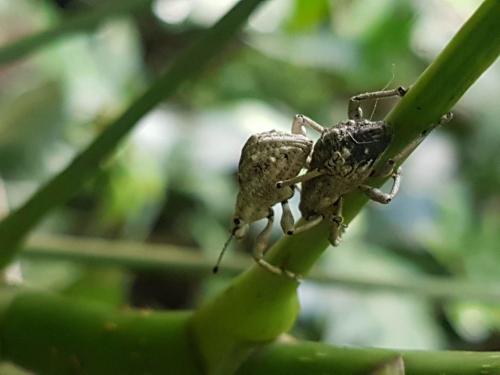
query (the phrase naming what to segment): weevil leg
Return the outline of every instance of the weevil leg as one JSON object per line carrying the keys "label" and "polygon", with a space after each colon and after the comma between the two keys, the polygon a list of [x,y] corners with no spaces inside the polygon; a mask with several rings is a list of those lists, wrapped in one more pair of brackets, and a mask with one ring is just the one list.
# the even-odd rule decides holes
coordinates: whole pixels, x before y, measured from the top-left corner
{"label": "weevil leg", "polygon": [[[336,246],[339,244],[341,235],[346,227],[343,223],[342,209],[343,211],[343,196],[335,203],[334,210],[330,218],[333,223],[329,239],[332,245]],[[318,216],[310,220],[308,220],[304,223],[294,228],[294,234],[301,233],[310,229],[314,227],[323,221],[323,216]]]}
{"label": "weevil leg", "polygon": [[263,259],[264,254],[268,248],[268,243],[272,232],[272,228],[274,220],[274,213],[271,208],[268,217],[268,221],[265,227],[261,233],[257,236],[253,254],[255,261],[264,268],[273,273],[278,275],[282,275],[282,270],[279,268],[272,265]]}
{"label": "weevil leg", "polygon": [[438,123],[439,126],[444,125],[452,121],[454,117],[454,116],[453,112],[450,111],[441,116],[441,117]]}
{"label": "weevil leg", "polygon": [[279,181],[275,184],[277,188],[282,188],[286,186],[289,186],[294,185],[297,183],[307,181],[316,177],[323,175],[325,172],[321,170],[317,169],[314,169],[302,175],[297,176],[287,180]]}
{"label": "weevil leg", "polygon": [[288,270],[285,270],[275,266],[266,261],[263,257],[268,248],[268,244],[270,236],[272,231],[272,227],[274,219],[274,211],[270,209],[266,226],[263,230],[257,237],[255,246],[253,256],[257,264],[264,268],[266,270],[274,274],[279,276],[283,275],[298,282],[301,280],[300,276]]}
{"label": "weevil leg", "polygon": [[375,369],[374,368],[368,375],[382,375],[386,374],[399,375],[406,375],[404,360],[402,356],[398,355],[397,357],[391,359],[385,360],[381,363],[377,365]]}
{"label": "weevil leg", "polygon": [[293,233],[294,227],[294,218],[292,212],[288,203],[288,200],[284,200],[286,201],[281,202],[282,210],[282,215],[281,219],[280,224],[284,233],[290,235],[294,234]]}
{"label": "weevil leg", "polygon": [[447,113],[441,116],[437,123],[430,124],[429,128],[428,128],[421,133],[420,137],[415,140],[416,144],[414,148],[412,149],[416,148],[431,131],[440,126],[442,126],[450,122],[454,117],[453,113],[451,112],[447,112]]}
{"label": "weevil leg", "polygon": [[389,193],[385,193],[379,189],[368,185],[360,185],[359,188],[362,191],[371,199],[380,203],[387,204],[391,202],[393,198],[397,195],[400,187],[401,175],[401,167],[399,167],[392,175],[393,180],[393,184]]}
{"label": "weevil leg", "polygon": [[338,246],[340,243],[342,238],[341,237],[344,231],[347,226],[344,224],[344,220],[342,215],[343,207],[343,197],[341,196],[337,201],[334,206],[334,210],[330,218],[332,225],[330,229],[329,239],[330,243],[334,246]]}
{"label": "weevil leg", "polygon": [[296,234],[301,233],[314,227],[319,224],[323,220],[323,216],[318,216],[310,220],[306,220],[306,222],[300,225],[295,227],[292,234]]}
{"label": "weevil leg", "polygon": [[254,256],[257,258],[262,258],[265,253],[267,249],[269,240],[272,232],[272,228],[274,221],[274,212],[272,208],[270,208],[269,213],[267,217],[268,220],[266,225],[260,234],[256,238],[254,250]]}
{"label": "weevil leg", "polygon": [[[254,255],[254,258],[257,264],[273,274],[280,276],[284,274],[283,270],[275,266],[274,266],[265,260],[262,256],[258,256]],[[290,276],[288,274],[289,270],[285,275]]]}
{"label": "weevil leg", "polygon": [[324,127],[306,116],[300,114],[296,114],[294,118],[292,125],[292,134],[300,134],[306,136],[306,130],[305,128],[306,126],[320,133],[324,132]]}
{"label": "weevil leg", "polygon": [[[453,120],[454,117],[453,112],[450,111],[441,116],[437,124],[434,125],[431,129],[435,128],[435,127],[444,125],[448,123]],[[423,135],[425,135],[429,132],[427,131],[422,134]]]}
{"label": "weevil leg", "polygon": [[395,89],[370,92],[359,94],[350,98],[348,106],[348,118],[352,120],[360,120],[363,118],[363,114],[362,110],[360,106],[360,102],[364,100],[377,99],[387,98],[397,96],[401,97],[405,95],[408,90],[401,86]]}
{"label": "weevil leg", "polygon": [[449,122],[453,119],[453,112],[448,112],[441,117],[437,124],[433,124],[421,134],[421,136],[416,139],[408,145],[400,152],[392,158],[388,160],[385,164],[371,175],[371,177],[386,177],[392,174],[394,170],[395,166],[401,164],[420,144],[430,132],[432,130],[439,126],[444,125]]}
{"label": "weevil leg", "polygon": [[392,158],[390,159],[386,162],[385,162],[383,166],[374,171],[370,174],[370,177],[387,177],[392,175],[390,174],[393,174],[396,163],[399,163],[401,159],[403,161],[403,157],[399,154]]}
{"label": "weevil leg", "polygon": [[310,153],[306,159],[306,162],[304,166],[305,169],[309,169],[310,167],[310,165],[312,158]]}

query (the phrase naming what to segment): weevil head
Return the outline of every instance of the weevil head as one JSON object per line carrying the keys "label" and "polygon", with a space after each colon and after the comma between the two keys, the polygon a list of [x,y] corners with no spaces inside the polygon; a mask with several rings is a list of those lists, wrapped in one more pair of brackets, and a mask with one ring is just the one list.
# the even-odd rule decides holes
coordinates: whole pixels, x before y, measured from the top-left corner
{"label": "weevil head", "polygon": [[[237,198],[233,221],[235,227],[242,226],[245,222],[247,225],[264,218],[268,215],[270,204],[254,193],[254,190],[248,189],[248,185],[240,189]],[[235,221],[237,219],[242,223],[238,225]]]}

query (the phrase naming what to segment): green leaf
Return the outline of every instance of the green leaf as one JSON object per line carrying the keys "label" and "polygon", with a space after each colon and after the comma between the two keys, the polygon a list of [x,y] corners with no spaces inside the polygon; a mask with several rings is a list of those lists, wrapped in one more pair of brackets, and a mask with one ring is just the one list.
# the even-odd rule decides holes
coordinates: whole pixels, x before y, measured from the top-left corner
{"label": "green leaf", "polygon": [[72,18],[54,27],[33,35],[26,37],[0,48],[0,65],[7,64],[25,56],[53,42],[70,34],[80,31],[88,30],[94,27],[106,19],[137,11],[148,6],[152,0],[122,0],[120,1],[108,1],[103,5],[98,6],[93,10]]}
{"label": "green leaf", "polygon": [[263,0],[242,0],[227,13],[224,17],[208,30],[176,59],[163,75],[158,78],[126,111],[113,122],[107,126],[105,130],[62,171],[41,188],[25,203],[0,223],[0,265],[7,264],[16,252],[22,240],[50,210],[64,203],[90,179],[98,170],[99,166],[108,159],[141,118],[163,100],[174,94],[182,84],[198,75],[208,63],[212,59],[223,50],[223,46],[229,42],[251,13]]}
{"label": "green leaf", "polygon": [[317,0],[313,1],[303,0],[295,0],[293,12],[286,25],[287,30],[292,31],[300,31],[309,30],[319,25],[329,18],[330,5],[328,0]]}

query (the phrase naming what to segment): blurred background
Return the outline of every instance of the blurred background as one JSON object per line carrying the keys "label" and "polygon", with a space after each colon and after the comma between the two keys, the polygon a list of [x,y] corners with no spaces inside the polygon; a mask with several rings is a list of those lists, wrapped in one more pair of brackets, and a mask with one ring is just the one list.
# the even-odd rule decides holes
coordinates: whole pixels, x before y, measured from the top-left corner
{"label": "blurred background", "polygon": [[[355,93],[412,84],[481,2],[477,0],[314,0],[270,0],[255,13],[244,30],[201,77],[145,117],[111,162],[97,167],[100,173],[67,204],[48,216],[25,252],[5,275],[6,282],[48,289],[109,305],[164,309],[191,309],[228,283],[232,275],[211,276],[208,272],[227,237],[237,190],[236,171],[242,145],[251,134],[272,129],[289,130],[294,113],[303,113],[328,127],[346,118],[347,99]],[[186,45],[234,5],[235,0],[158,0],[130,16],[108,17],[95,28],[66,36],[25,58],[0,66],[0,204],[3,214],[22,203],[44,182],[56,173],[130,103]],[[500,282],[500,107],[498,103],[500,67],[497,63],[469,90],[454,109],[455,121],[433,132],[405,164],[401,193],[388,207],[370,203],[351,225],[340,248],[326,250],[317,268],[328,274],[394,283],[428,277],[455,277],[466,282],[493,285]],[[417,349],[452,349],[500,350],[500,300],[467,298],[454,300],[425,298],[412,292],[412,288],[397,294],[382,288],[351,288],[345,284],[305,282],[299,290],[303,310],[293,334],[302,338],[341,344]],[[94,0],[0,0],[0,46],[101,7],[106,2]],[[53,259],[46,247],[58,247],[59,253],[84,251],[90,239],[125,241],[128,248],[149,252],[139,243],[160,244],[153,250],[176,253],[155,268],[131,263],[129,267],[113,267],[96,257],[92,265]],[[254,237],[264,223],[257,223],[246,240],[232,245],[225,261],[251,251]],[[372,118],[383,118],[395,102],[380,101]],[[108,242],[99,242],[102,254],[124,251],[124,246],[107,246]],[[193,272],[188,261],[194,256],[202,259],[204,272]],[[372,113],[373,103],[368,103],[364,113]],[[296,196],[291,205],[298,216]],[[275,240],[281,236],[276,225]]]}

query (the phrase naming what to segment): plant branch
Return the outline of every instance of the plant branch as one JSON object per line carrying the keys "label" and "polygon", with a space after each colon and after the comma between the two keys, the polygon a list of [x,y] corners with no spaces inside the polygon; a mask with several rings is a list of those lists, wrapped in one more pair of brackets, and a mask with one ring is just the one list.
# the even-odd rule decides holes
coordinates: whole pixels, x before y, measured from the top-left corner
{"label": "plant branch", "polygon": [[91,29],[95,27],[110,17],[115,17],[138,11],[150,5],[153,0],[123,0],[107,2],[103,5],[96,6],[95,8],[80,15],[72,17],[62,22],[57,26],[23,38],[0,48],[0,65],[6,64],[16,60],[36,51],[70,34]]}
{"label": "plant branch", "polygon": [[295,343],[277,343],[266,346],[255,352],[242,366],[237,372],[237,375],[264,374],[292,374],[296,375],[327,374],[349,375],[354,374],[371,374],[373,370],[383,364],[401,356],[404,363],[405,373],[415,375],[436,375],[440,374],[453,375],[459,375],[496,374],[500,372],[500,354],[495,352],[427,351],[385,350],[387,349],[337,347],[319,343],[307,342],[299,342]]}
{"label": "plant branch", "polygon": [[[0,359],[13,362],[36,373],[57,375],[78,374],[106,375],[110,374],[131,375],[142,374],[161,375],[165,374],[196,375],[203,373],[198,366],[197,358],[188,334],[190,312],[164,312],[124,310],[115,310],[89,301],[77,301],[46,293],[16,289],[1,289],[0,294]],[[419,375],[445,374],[450,375],[497,374],[500,370],[500,354],[492,352],[403,351],[367,348],[342,348],[320,343],[304,342],[277,342],[260,348],[252,354],[237,371],[237,375],[258,374],[294,374],[299,375],[328,373],[343,374],[365,374],[398,357],[402,358],[408,374]]]}
{"label": "plant branch", "polygon": [[186,335],[186,324],[189,312],[173,312],[163,313],[144,311],[114,311],[100,305],[82,301],[75,301],[45,293],[3,289],[0,295],[0,351],[2,359],[11,361],[25,368],[41,374],[63,375],[68,374],[91,374],[95,375],[122,374],[199,374],[194,353]]}
{"label": "plant branch", "polygon": [[[136,270],[161,271],[187,278],[197,278],[210,277],[214,259],[208,259],[199,249],[167,245],[148,244],[124,241],[114,241],[64,236],[33,236],[28,239],[25,247],[19,255],[24,259],[39,260],[63,260],[99,266],[116,266]],[[496,301],[500,299],[500,286],[496,283],[479,283],[463,279],[423,276],[414,276],[403,279],[373,277],[368,275],[351,275],[335,273],[322,273],[314,271],[308,276],[307,281],[319,283],[363,293],[384,292],[415,295],[435,299],[464,299],[478,301]],[[233,256],[228,258],[220,272],[229,275],[235,275],[247,269],[253,262],[246,256]]]}

